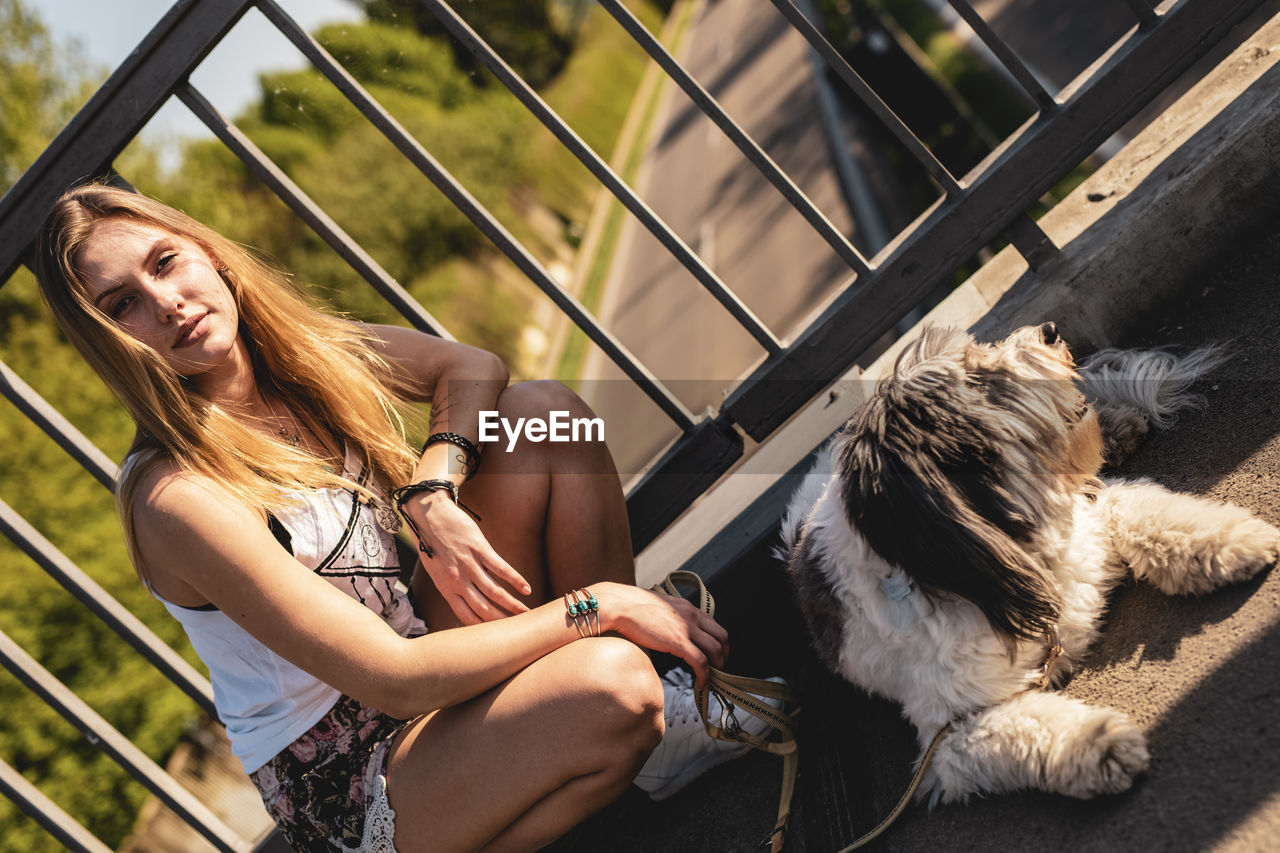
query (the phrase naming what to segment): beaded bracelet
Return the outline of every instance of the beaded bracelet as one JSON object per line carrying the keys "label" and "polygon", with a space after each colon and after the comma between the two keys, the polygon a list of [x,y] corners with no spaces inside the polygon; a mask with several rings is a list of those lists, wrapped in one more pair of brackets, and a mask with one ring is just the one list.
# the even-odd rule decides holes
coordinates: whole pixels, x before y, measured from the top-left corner
{"label": "beaded bracelet", "polygon": [[[594,595],[587,589],[572,590],[564,595],[567,612],[582,638],[589,636],[597,637],[601,635],[599,604]],[[583,631],[582,625],[578,621],[579,617],[583,619],[587,627],[587,632]],[[591,614],[595,614],[595,622],[593,627]],[[584,598],[579,598],[580,593]]]}
{"label": "beaded bracelet", "polygon": [[462,465],[462,470],[467,480],[471,479],[478,471],[480,460],[480,450],[476,445],[463,435],[450,432],[438,432],[430,435],[426,440],[422,448],[423,453],[434,444],[445,442],[453,444],[464,452],[465,456],[454,457]]}
{"label": "beaded bracelet", "polygon": [[565,593],[564,598],[568,615],[578,632],[581,638],[585,639],[587,635],[583,631],[581,624],[578,621],[578,602],[570,600],[570,593]]}

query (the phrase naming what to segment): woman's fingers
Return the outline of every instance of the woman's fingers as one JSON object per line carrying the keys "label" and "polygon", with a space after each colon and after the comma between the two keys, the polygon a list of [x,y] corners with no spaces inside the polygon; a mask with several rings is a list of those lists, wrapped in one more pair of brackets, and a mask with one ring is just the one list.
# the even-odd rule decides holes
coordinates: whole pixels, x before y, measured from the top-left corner
{"label": "woman's fingers", "polygon": [[673,653],[685,661],[693,671],[695,682],[699,687],[705,686],[710,667],[724,667],[728,652],[728,635],[726,630],[712,618],[685,600],[677,599],[670,602],[683,621],[683,637],[679,638]]}
{"label": "woman's fingers", "polygon": [[[490,575],[504,582],[521,594],[526,595],[531,594],[532,590],[527,580],[491,548],[490,549],[483,562]],[[521,603],[518,609],[512,612],[521,612],[528,609]]]}
{"label": "woman's fingers", "polygon": [[424,562],[424,566],[460,620],[465,624],[492,620],[527,611],[529,607],[510,592],[527,595],[532,592],[529,583],[492,548],[475,522],[449,502],[436,504],[435,526],[430,530],[436,557],[434,563]]}
{"label": "woman's fingers", "polygon": [[691,638],[693,644],[705,657],[710,665],[720,668],[724,666],[727,656],[727,645],[721,640],[706,632],[696,632]]}
{"label": "woman's fingers", "polygon": [[700,624],[703,629],[722,643],[727,645],[729,637],[726,629],[712,617],[699,611],[699,616]]}
{"label": "woman's fingers", "polygon": [[487,619],[494,619],[527,611],[529,609],[527,605],[515,598],[505,589],[493,582],[492,578],[483,578],[476,589],[477,595],[482,596],[489,605],[492,611],[492,615],[486,615]]}
{"label": "woman's fingers", "polygon": [[524,579],[491,549],[484,559],[475,566],[475,582],[481,594],[506,611],[504,615],[520,613],[529,610],[528,606],[513,596],[507,589],[496,581],[501,580],[527,595],[532,591]]}
{"label": "woman's fingers", "polygon": [[464,579],[457,587],[445,596],[452,610],[462,624],[468,625],[497,620],[527,609],[527,607],[512,597],[505,591],[488,582],[489,593]]}
{"label": "woman's fingers", "polygon": [[479,624],[485,621],[469,604],[462,594],[453,594],[447,596],[446,600],[454,614],[462,625],[472,625]]}
{"label": "woman's fingers", "polygon": [[458,568],[463,589],[469,592],[468,602],[474,610],[486,620],[492,620],[527,611],[528,606],[513,596],[509,590],[497,582],[497,578],[514,578],[514,583],[508,580],[515,589],[526,589],[527,585],[522,577],[500,558],[490,547],[482,551],[477,549]]}

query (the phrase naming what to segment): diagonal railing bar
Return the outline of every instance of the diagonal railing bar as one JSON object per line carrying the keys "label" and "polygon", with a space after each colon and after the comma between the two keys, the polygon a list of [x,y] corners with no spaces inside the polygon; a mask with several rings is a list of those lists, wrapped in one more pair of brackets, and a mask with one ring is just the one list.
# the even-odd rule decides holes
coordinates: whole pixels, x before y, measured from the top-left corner
{"label": "diagonal railing bar", "polygon": [[1062,107],[1049,121],[1030,121],[1005,142],[958,197],[942,200],[923,216],[863,287],[846,287],[779,357],[766,360],[731,392],[720,408],[755,441],[761,441],[835,378],[947,276],[993,238],[1216,43],[1263,0],[1218,0],[1214,3],[1181,0],[1161,13],[1157,25],[1147,30],[1134,28],[1096,65],[1067,87]]}
{"label": "diagonal railing bar", "polygon": [[131,646],[212,718],[217,718],[210,683],[143,623],[77,566],[4,501],[0,499],[0,532],[14,543],[58,583],[95,614],[98,618]]}
{"label": "diagonal railing bar", "polygon": [[579,302],[548,274],[538,261],[393,117],[374,100],[364,89],[332,56],[271,0],[258,0],[258,8],[360,112],[537,286],[625,373],[644,391],[684,433],[694,426],[694,416],[674,395],[611,334],[600,326]]}
{"label": "diagonal railing bar", "polygon": [[417,329],[450,340],[455,338],[420,303],[306,194],[237,127],[227,119],[192,85],[186,84],[174,93],[184,105],[266,185],[351,267]]}
{"label": "diagonal railing bar", "polygon": [[1157,22],[1158,16],[1152,4],[1149,0],[1125,0],[1125,2],[1135,14],[1138,18],[1140,28],[1145,29],[1153,25]]}
{"label": "diagonal railing bar", "polygon": [[112,853],[111,849],[88,831],[6,762],[0,761],[0,792],[40,825],[50,835],[72,853]]}
{"label": "diagonal railing bar", "polygon": [[998,37],[982,17],[975,11],[967,0],[947,0],[952,7],[1013,77],[1044,115],[1055,111],[1058,107],[1056,100],[1050,95],[1022,61],[1003,40]]}
{"label": "diagonal railing bar", "polygon": [[98,447],[78,430],[54,407],[45,400],[6,364],[0,361],[0,393],[79,463],[105,487],[114,491],[119,469]]}
{"label": "diagonal railing bar", "polygon": [[[498,78],[543,125],[591,171],[659,241],[768,352],[778,352],[780,343],[753,313],[667,224],[616,175],[613,171],[453,9],[440,0],[419,0],[420,4],[432,11],[452,34]],[[790,200],[811,225],[852,268],[865,271],[865,262],[849,242],[803,194],[798,187],[792,186],[798,196]]]}
{"label": "diagonal railing bar", "polygon": [[[773,4],[791,24],[811,45],[846,85],[881,121],[922,165],[949,197],[959,193],[962,187],[950,172],[847,62],[802,11],[790,0],[770,0]],[[609,0],[610,5],[617,0]]]}
{"label": "diagonal railing bar", "polygon": [[244,853],[253,847],[218,818],[197,798],[182,787],[158,765],[26,652],[4,632],[0,631],[0,663],[41,699],[80,731],[93,744],[110,757],[220,851],[227,853]]}
{"label": "diagonal railing bar", "polygon": [[828,243],[857,274],[864,275],[870,270],[870,262],[848,242],[816,208],[803,192],[763,149],[731,119],[711,94],[696,81],[628,9],[616,0],[599,0],[600,4],[668,75],[761,173]]}

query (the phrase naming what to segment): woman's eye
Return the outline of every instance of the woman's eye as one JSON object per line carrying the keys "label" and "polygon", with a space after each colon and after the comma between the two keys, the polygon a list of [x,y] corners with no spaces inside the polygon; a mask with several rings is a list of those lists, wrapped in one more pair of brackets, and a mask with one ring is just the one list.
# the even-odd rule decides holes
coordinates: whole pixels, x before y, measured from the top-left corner
{"label": "woman's eye", "polygon": [[121,317],[133,303],[135,298],[131,295],[123,295],[112,301],[109,306],[108,311],[108,315],[113,319],[117,319]]}
{"label": "woman's eye", "polygon": [[176,253],[170,253],[161,256],[157,262],[157,273],[163,271],[170,263],[176,257]]}

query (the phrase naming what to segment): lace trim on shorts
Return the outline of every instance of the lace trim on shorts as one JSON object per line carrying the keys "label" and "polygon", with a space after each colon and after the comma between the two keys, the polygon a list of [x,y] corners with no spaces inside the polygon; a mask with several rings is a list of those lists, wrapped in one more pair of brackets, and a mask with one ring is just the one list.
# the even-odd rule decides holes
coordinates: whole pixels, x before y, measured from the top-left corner
{"label": "lace trim on shorts", "polygon": [[358,853],[397,853],[394,844],[394,829],[395,813],[389,802],[385,769],[386,759],[395,736],[394,733],[380,741],[375,747],[368,763],[364,781],[366,794],[366,813],[362,838]]}
{"label": "lace trim on shorts", "polygon": [[368,804],[363,836],[359,853],[397,853],[394,846],[394,829],[395,813],[389,803],[385,775],[379,774],[374,784],[372,800]]}

